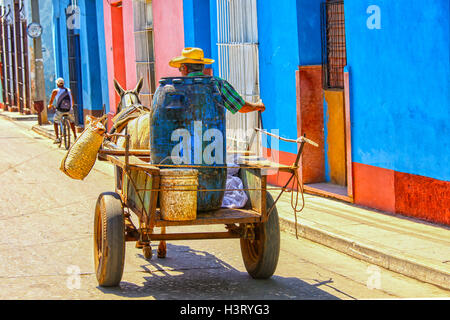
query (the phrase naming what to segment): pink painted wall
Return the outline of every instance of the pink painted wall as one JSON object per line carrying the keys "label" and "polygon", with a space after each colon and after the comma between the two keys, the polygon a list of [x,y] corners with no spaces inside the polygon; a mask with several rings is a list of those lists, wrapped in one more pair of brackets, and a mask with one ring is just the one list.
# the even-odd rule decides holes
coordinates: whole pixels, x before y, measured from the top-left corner
{"label": "pink painted wall", "polygon": [[162,77],[171,76],[180,76],[178,69],[173,68],[168,65],[169,61],[174,57],[181,55],[182,50],[184,47],[184,36],[183,13],[183,0],[153,0],[154,35],[155,59],[155,64],[156,82]]}
{"label": "pink painted wall", "polygon": [[[180,74],[178,70],[169,66],[168,63],[173,57],[180,55],[184,45],[183,0],[153,0],[154,36],[155,64],[156,81],[165,76],[179,76]],[[108,81],[110,108],[111,111],[116,111],[117,97],[113,82],[114,78],[118,76],[116,73],[125,66],[126,75],[120,75],[120,78],[125,79],[124,83],[119,81],[124,89],[133,89],[136,85],[137,81],[135,57],[135,53],[133,11],[133,0],[122,0],[123,31],[123,58],[115,57],[121,60],[116,62],[114,58],[113,37],[113,32],[121,32],[112,23],[110,0],[103,0],[104,8],[104,18]]]}
{"label": "pink painted wall", "polygon": [[126,84],[122,84],[127,89],[131,89],[135,88],[137,81],[135,55],[134,28],[133,4],[133,0],[122,0],[123,16],[123,22],[124,44],[124,55],[126,75]]}
{"label": "pink painted wall", "polygon": [[115,93],[113,84],[114,74],[114,61],[113,56],[112,33],[112,27],[111,12],[111,8],[109,4],[109,0],[103,0],[104,16],[105,40],[106,55],[107,61],[108,83],[108,87],[110,106],[110,110],[115,110]]}
{"label": "pink painted wall", "polygon": [[[105,39],[108,76],[108,87],[111,112],[115,112],[118,101],[118,96],[114,88],[114,84],[113,80],[117,78],[124,89],[131,89],[135,87],[137,82],[136,75],[135,52],[135,46],[133,32],[134,28],[133,19],[133,0],[122,0],[122,15],[123,25],[122,30],[118,29],[117,25],[113,26],[112,19],[112,9],[110,5],[111,0],[103,0],[104,14]],[[117,32],[122,32],[123,36],[123,55],[120,57],[115,58],[122,61],[114,61],[113,33],[117,38]],[[126,74],[120,75],[116,74],[118,70],[124,68]]]}

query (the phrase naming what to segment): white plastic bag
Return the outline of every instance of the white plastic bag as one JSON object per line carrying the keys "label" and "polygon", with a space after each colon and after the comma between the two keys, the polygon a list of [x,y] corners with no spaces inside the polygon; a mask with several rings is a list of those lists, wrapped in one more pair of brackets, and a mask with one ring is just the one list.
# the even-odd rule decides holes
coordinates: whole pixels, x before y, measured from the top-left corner
{"label": "white plastic bag", "polygon": [[236,176],[238,173],[240,169],[240,166],[235,163],[227,163],[227,175],[230,176]]}
{"label": "white plastic bag", "polygon": [[228,175],[227,178],[226,187],[227,191],[225,191],[224,197],[222,203],[222,207],[227,208],[243,208],[247,202],[248,198],[244,190],[231,190],[234,189],[243,189],[243,184],[240,178],[235,176]]}

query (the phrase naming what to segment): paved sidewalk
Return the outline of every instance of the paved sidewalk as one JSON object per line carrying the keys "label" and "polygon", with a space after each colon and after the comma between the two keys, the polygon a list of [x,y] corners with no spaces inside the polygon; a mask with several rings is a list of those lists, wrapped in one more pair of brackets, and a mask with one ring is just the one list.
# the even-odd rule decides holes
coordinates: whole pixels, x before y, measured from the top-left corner
{"label": "paved sidewalk", "polygon": [[[443,288],[450,290],[450,227],[440,226],[414,219],[363,208],[336,200],[305,194],[305,206],[302,212],[297,214],[297,230],[299,236],[306,238],[370,263]],[[286,231],[295,234],[295,219],[291,205],[291,193],[284,193],[277,204],[281,228]],[[271,191],[274,197],[279,194],[279,191]]]}
{"label": "paved sidewalk", "polygon": [[9,120],[16,121],[32,121],[37,123],[37,115],[34,114],[30,115],[25,115],[21,114],[18,112],[14,112],[4,111],[0,109],[0,116],[1,116]]}
{"label": "paved sidewalk", "polygon": [[[441,226],[414,219],[363,208],[354,205],[331,199],[313,195],[305,194],[305,207],[302,212],[297,215],[297,227],[298,235],[378,266],[450,290],[450,227]],[[295,219],[290,202],[291,193],[284,193],[277,205],[282,230],[295,234]],[[49,138],[54,138],[52,125],[41,126],[30,124],[26,124],[31,129]],[[95,168],[110,174],[114,174],[108,162],[97,161]],[[278,195],[279,191],[271,191],[274,197]]]}
{"label": "paved sidewalk", "polygon": [[13,121],[17,121],[20,126],[27,128],[43,135],[51,139],[55,139],[53,124],[49,122],[49,124],[39,126],[38,122],[38,118],[36,114],[28,115],[23,115],[18,112],[11,112],[0,109],[0,117],[7,120]]}

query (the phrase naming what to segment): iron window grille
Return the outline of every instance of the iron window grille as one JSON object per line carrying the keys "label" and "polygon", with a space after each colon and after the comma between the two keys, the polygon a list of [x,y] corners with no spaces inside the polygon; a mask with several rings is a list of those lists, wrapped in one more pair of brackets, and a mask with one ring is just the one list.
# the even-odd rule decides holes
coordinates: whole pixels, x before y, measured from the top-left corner
{"label": "iron window grille", "polygon": [[322,73],[323,89],[344,89],[344,68],[347,64],[346,53],[345,23],[344,8],[344,0],[334,0],[321,3],[321,31],[322,53]]}
{"label": "iron window grille", "polygon": [[[257,19],[257,0],[216,0],[217,3],[218,69],[220,77],[228,81],[239,93],[245,101],[258,102],[260,99],[259,72],[259,53]],[[256,113],[250,113],[244,114],[240,113],[234,114],[227,112],[226,116],[227,132],[227,146],[241,150],[245,149],[249,142],[248,132],[257,126],[258,119]],[[258,140],[252,147],[252,151],[259,154],[260,150]]]}

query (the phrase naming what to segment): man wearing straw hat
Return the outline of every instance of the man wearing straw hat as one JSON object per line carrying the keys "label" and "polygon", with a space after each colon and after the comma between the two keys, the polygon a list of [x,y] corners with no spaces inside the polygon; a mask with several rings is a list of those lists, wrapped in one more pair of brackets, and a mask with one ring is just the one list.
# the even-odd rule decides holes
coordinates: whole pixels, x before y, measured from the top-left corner
{"label": "man wearing straw hat", "polygon": [[[182,75],[183,76],[204,76],[204,68],[205,64],[211,64],[215,61],[212,59],[204,58],[204,53],[202,49],[198,48],[184,48],[181,56],[172,59],[169,63],[170,67],[178,68]],[[263,112],[266,108],[262,102],[254,103],[245,101],[227,81],[220,78],[216,77],[218,88],[221,93],[225,106],[233,115],[237,112],[244,113],[259,111]]]}

